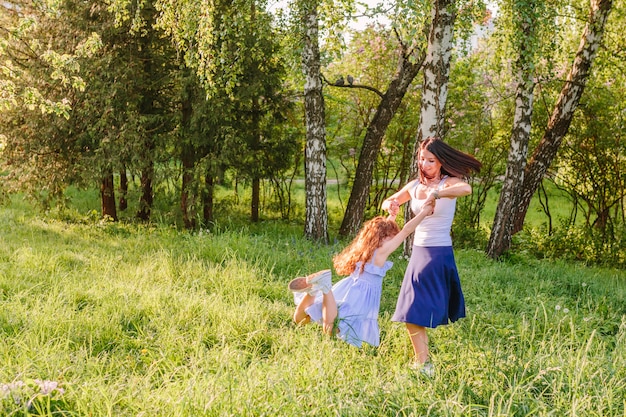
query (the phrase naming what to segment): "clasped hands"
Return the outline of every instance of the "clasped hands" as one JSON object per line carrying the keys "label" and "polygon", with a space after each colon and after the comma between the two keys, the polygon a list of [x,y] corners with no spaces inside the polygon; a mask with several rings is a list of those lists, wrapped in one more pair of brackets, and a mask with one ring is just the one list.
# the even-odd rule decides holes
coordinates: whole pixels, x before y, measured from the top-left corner
{"label": "clasped hands", "polygon": [[[382,209],[388,211],[389,214],[388,217],[389,220],[394,220],[399,212],[400,206],[399,202],[395,198],[390,200],[385,200],[382,205]],[[427,215],[432,215],[434,211],[435,205],[435,198],[433,195],[429,195],[422,205],[422,210],[427,210],[429,207],[430,209]]]}

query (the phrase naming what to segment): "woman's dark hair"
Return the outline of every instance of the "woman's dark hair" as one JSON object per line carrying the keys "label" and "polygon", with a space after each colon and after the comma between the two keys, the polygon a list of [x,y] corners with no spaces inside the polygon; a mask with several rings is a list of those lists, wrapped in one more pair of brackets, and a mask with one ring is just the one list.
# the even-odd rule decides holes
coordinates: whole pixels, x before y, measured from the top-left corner
{"label": "woman's dark hair", "polygon": [[[482,167],[482,163],[473,156],[457,150],[446,143],[438,137],[429,137],[420,143],[420,151],[425,149],[430,152],[438,159],[441,164],[441,176],[446,175],[454,177],[465,178],[469,176],[472,171],[478,173]],[[419,178],[421,183],[425,182],[425,178],[420,167],[419,172]]]}

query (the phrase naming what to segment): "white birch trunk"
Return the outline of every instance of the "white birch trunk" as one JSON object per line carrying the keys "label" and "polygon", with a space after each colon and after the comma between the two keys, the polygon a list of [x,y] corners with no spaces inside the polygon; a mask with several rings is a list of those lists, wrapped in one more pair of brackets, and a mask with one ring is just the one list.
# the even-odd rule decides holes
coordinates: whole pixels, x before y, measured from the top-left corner
{"label": "white birch trunk", "polygon": [[533,66],[534,57],[527,46],[534,43],[536,21],[522,21],[518,44],[518,55],[515,67],[516,71],[515,77],[517,85],[516,89],[515,110],[505,176],[496,211],[487,250],[488,257],[497,258],[509,248],[512,240],[512,231],[513,213],[523,186],[524,178],[524,172],[528,155],[528,148],[532,123],[534,81]]}
{"label": "white birch trunk", "polygon": [[310,239],[328,242],[328,226],[326,174],[325,111],[320,70],[319,34],[318,23],[317,1],[312,1],[305,6],[307,10],[304,14],[305,32],[305,42],[302,54],[303,70],[305,77],[304,95],[306,132],[305,159],[305,183],[306,203],[305,236]]}
{"label": "white birch trunk", "polygon": [[566,135],[583,92],[594,60],[603,38],[605,25],[612,8],[612,0],[592,0],[588,22],[581,37],[581,41],[569,74],[560,94],[544,134],[525,169],[524,185],[513,214],[513,234],[521,230],[531,200],[556,155],[564,136]]}
{"label": "white birch trunk", "polygon": [[[436,0],[433,5],[431,13],[431,26],[428,39],[427,55],[423,67],[423,87],[420,112],[420,121],[416,138],[411,169],[411,178],[415,177],[418,171],[417,153],[421,142],[428,137],[435,136],[443,137],[444,133],[445,109],[448,92],[448,85],[453,44],[454,25],[456,17],[453,0]],[[405,255],[410,255],[412,247],[413,233],[405,240],[403,250]],[[405,209],[405,219],[409,220],[412,216],[409,204]]]}
{"label": "white birch trunk", "polygon": [[512,240],[512,231],[513,211],[523,186],[524,174],[528,153],[528,147],[532,122],[533,98],[534,85],[531,73],[520,68],[518,77],[519,81],[517,86],[515,111],[506,171],[487,249],[487,254],[493,258],[499,257],[503,251],[509,248]]}
{"label": "white birch trunk", "polygon": [[[431,14],[431,29],[429,34],[427,54],[423,68],[423,90],[421,99],[420,120],[415,147],[415,151],[418,150],[420,142],[429,137],[434,136],[443,137],[444,131],[445,109],[447,98],[451,54],[452,56],[454,24],[456,15],[453,11],[453,0],[437,0],[433,6]],[[417,167],[414,160],[413,173],[417,172]]]}

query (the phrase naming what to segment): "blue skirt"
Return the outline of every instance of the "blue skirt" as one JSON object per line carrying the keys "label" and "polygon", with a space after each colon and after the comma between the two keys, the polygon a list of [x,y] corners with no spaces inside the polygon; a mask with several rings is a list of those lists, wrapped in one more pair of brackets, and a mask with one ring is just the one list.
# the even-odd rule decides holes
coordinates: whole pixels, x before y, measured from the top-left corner
{"label": "blue skirt", "polygon": [[433,328],[453,322],[465,316],[465,304],[452,247],[425,247],[413,246],[412,253],[399,294],[395,312],[391,321],[410,323],[425,327]]}

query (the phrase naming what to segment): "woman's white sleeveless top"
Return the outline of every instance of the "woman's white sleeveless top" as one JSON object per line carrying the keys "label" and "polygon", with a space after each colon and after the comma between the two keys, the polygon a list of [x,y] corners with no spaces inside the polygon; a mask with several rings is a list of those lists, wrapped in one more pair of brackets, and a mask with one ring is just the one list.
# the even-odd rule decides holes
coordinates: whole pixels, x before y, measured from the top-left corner
{"label": "woman's white sleeveless top", "polygon": [[[450,234],[456,207],[456,198],[441,198],[436,200],[434,212],[432,215],[425,217],[415,230],[413,243],[417,246],[424,247],[447,246],[452,246],[451,234]],[[420,182],[416,180],[416,184],[411,193],[411,208],[414,214],[419,212],[425,200],[417,199],[417,188]],[[446,175],[436,188],[440,190],[448,177]]]}

